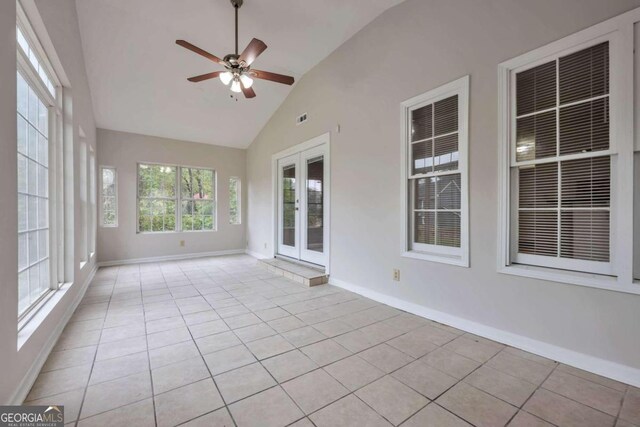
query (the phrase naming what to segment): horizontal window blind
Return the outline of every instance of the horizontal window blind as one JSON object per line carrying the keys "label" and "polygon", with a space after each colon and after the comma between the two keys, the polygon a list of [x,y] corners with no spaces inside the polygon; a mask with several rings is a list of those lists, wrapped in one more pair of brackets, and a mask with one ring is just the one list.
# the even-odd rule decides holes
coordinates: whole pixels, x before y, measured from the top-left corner
{"label": "horizontal window blind", "polygon": [[563,259],[608,262],[610,257],[611,156],[605,151],[610,149],[609,90],[609,43],[604,42],[516,74],[514,160],[512,166],[517,182],[517,253]]}
{"label": "horizontal window blind", "polygon": [[412,221],[413,227],[412,237],[414,243],[459,248],[461,244],[461,174],[459,170],[459,126],[458,95],[454,95],[410,111],[411,135],[410,139],[411,167],[410,181],[411,185]]}

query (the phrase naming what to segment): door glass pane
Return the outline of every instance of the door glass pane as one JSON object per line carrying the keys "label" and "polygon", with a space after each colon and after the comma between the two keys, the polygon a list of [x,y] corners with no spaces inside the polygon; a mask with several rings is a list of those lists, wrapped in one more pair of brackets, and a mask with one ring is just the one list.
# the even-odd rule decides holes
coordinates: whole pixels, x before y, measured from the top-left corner
{"label": "door glass pane", "polygon": [[307,160],[307,180],[306,184],[307,198],[307,249],[318,252],[323,252],[323,208],[324,158],[322,156]]}
{"label": "door glass pane", "polygon": [[284,245],[295,247],[296,231],[295,227],[296,207],[295,175],[296,175],[295,165],[288,165],[283,168],[282,178],[283,204],[283,208],[282,241]]}

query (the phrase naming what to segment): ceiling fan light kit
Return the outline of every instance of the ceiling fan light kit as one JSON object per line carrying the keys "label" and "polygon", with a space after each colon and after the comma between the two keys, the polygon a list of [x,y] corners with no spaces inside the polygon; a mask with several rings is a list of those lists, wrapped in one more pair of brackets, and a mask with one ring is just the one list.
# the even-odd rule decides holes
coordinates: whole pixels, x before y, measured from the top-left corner
{"label": "ceiling fan light kit", "polygon": [[201,75],[188,78],[190,82],[198,82],[218,77],[223,84],[230,85],[230,91],[237,93],[243,92],[246,98],[252,98],[256,96],[252,86],[255,78],[290,85],[294,84],[294,78],[289,76],[259,70],[251,69],[251,65],[256,58],[267,48],[267,45],[259,39],[253,38],[249,44],[239,56],[238,51],[238,10],[243,5],[243,0],[230,0],[231,3],[235,10],[235,53],[226,55],[223,60],[184,40],[175,40],[177,44],[214,62],[225,67],[226,71],[216,71]]}

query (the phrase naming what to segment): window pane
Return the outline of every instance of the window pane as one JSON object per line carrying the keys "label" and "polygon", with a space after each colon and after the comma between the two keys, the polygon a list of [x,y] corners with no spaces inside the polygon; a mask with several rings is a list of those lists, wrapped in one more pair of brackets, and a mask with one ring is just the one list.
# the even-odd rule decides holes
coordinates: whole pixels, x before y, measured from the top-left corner
{"label": "window pane", "polygon": [[232,177],[229,181],[229,198],[230,208],[229,213],[230,219],[230,223],[236,225],[241,223],[240,202],[240,190],[241,192],[240,183],[240,179]]}
{"label": "window pane", "polygon": [[606,262],[609,261],[609,234],[610,228],[608,211],[563,211],[561,215],[561,257],[567,258]]}
{"label": "window pane", "polygon": [[28,237],[27,233],[21,233],[18,237],[18,244],[19,242],[18,249],[19,249],[18,256],[18,270],[21,271],[28,267],[29,263],[28,241]]}
{"label": "window pane", "polygon": [[38,160],[38,133],[35,127],[29,124],[27,129],[28,129],[27,149],[28,153],[27,153],[30,158],[34,160]]}
{"label": "window pane", "polygon": [[456,95],[434,103],[434,136],[442,135],[448,133],[454,132],[458,130],[458,96]]}
{"label": "window pane", "polygon": [[117,210],[116,179],[116,173],[115,169],[109,168],[101,168],[101,198],[102,220],[102,226],[115,226],[117,222],[116,214]]}
{"label": "window pane", "polygon": [[38,208],[38,220],[37,229],[43,229],[48,227],[48,199],[44,198],[37,198]]}
{"label": "window pane", "polygon": [[33,230],[37,229],[38,225],[38,201],[37,197],[29,196],[27,200],[28,200],[28,229]]}
{"label": "window pane", "polygon": [[114,172],[112,169],[102,168],[102,188],[104,196],[114,196]]}
{"label": "window pane", "polygon": [[562,104],[604,95],[609,93],[609,50],[608,41],[580,51],[559,59],[559,83],[560,103]]}
{"label": "window pane", "polygon": [[48,165],[48,145],[46,137],[42,135],[39,135],[38,142],[38,160],[43,166],[47,167]]}
{"label": "window pane", "polygon": [[557,139],[556,130],[556,111],[550,111],[517,119],[516,152],[516,161],[523,161],[555,156],[557,151],[556,143]]}
{"label": "window pane", "polygon": [[46,168],[37,164],[36,168],[37,174],[37,180],[38,180],[37,184],[38,190],[37,194],[42,197],[47,197],[48,193],[48,172]]}
{"label": "window pane", "polygon": [[452,210],[450,209],[457,210],[461,208],[461,197],[460,174],[456,174],[452,175],[447,175],[438,177],[436,182],[437,194],[437,209]]}
{"label": "window pane", "polygon": [[435,244],[435,212],[414,212],[414,242],[424,244]]}
{"label": "window pane", "polygon": [[27,133],[28,135],[27,126],[27,122],[21,115],[17,115],[17,128],[18,144],[17,148],[19,153],[26,155],[28,154],[27,143]]}
{"label": "window pane", "polygon": [[546,109],[551,108],[556,106],[556,61],[552,61],[517,74],[516,79],[516,92],[517,116],[527,114]]}
{"label": "window pane", "polygon": [[139,231],[142,232],[147,232],[151,231],[151,216],[149,215],[144,215],[140,214],[139,219]]}
{"label": "window pane", "polygon": [[38,246],[38,231],[32,231],[28,233],[29,262],[29,265],[33,265],[39,261]]}
{"label": "window pane", "polygon": [[426,141],[418,142],[412,144],[412,175],[432,172],[433,168],[433,143],[431,139]]}
{"label": "window pane", "polygon": [[17,167],[18,171],[18,192],[23,193],[27,193],[28,190],[27,185],[28,178],[27,159],[24,155],[18,154],[17,159],[18,157],[18,163]]}
{"label": "window pane", "polygon": [[45,137],[48,136],[48,111],[45,105],[40,101],[38,103],[38,119],[37,126],[38,124],[38,129]]}
{"label": "window pane", "polygon": [[557,207],[558,201],[558,163],[548,163],[529,167],[523,167],[519,168],[519,208],[553,208]]}
{"label": "window pane", "polygon": [[27,117],[29,122],[35,127],[38,123],[38,108],[39,100],[35,91],[29,87],[28,90],[28,112]]}
{"label": "window pane", "polygon": [[141,164],[138,169],[139,197],[170,198],[175,197],[175,190],[176,168],[172,166],[146,165]]}
{"label": "window pane", "polygon": [[38,195],[38,166],[36,162],[29,159],[27,167],[28,167],[27,172],[28,177],[27,180],[27,190],[29,194]]}
{"label": "window pane", "polygon": [[417,141],[433,137],[433,105],[431,104],[412,111],[411,114],[411,141]]}
{"label": "window pane", "polygon": [[460,227],[461,215],[459,212],[452,212],[438,211],[436,220],[437,224],[436,231],[437,231],[436,242],[438,245],[452,247],[460,247],[460,243],[461,225]]}
{"label": "window pane", "polygon": [[21,232],[26,231],[28,226],[28,215],[27,200],[27,196],[20,194],[18,196],[18,231]]}
{"label": "window pane", "polygon": [[518,251],[522,253],[538,255],[553,256],[557,256],[558,232],[558,222],[557,211],[519,211],[518,228],[519,238]]}
{"label": "window pane", "polygon": [[164,215],[164,231],[175,231],[176,206],[175,202],[173,200],[169,200],[164,202],[164,208],[165,206]]}
{"label": "window pane", "polygon": [[565,107],[560,109],[560,118],[559,122],[560,130],[560,154],[567,154],[591,152],[601,150],[607,150],[609,147],[609,103],[608,98],[601,98],[593,101]]}
{"label": "window pane", "polygon": [[295,246],[296,234],[296,226],[295,222],[296,216],[295,212],[296,196],[296,187],[295,178],[296,174],[295,165],[290,165],[283,168],[282,172],[283,178],[282,188],[283,194],[283,208],[282,241],[283,245],[291,246]]}
{"label": "window pane", "polygon": [[307,237],[307,249],[313,251],[322,253],[324,245],[324,196],[324,157],[319,157],[307,160],[307,178],[306,182],[307,216]]}
{"label": "window pane", "polygon": [[28,86],[26,82],[19,72],[17,74],[17,110],[25,119],[28,115],[28,99],[29,93]]}
{"label": "window pane", "polygon": [[434,146],[434,170],[437,171],[454,170],[458,169],[459,152],[458,151],[458,134],[456,133],[444,137],[436,138]]}
{"label": "window pane", "polygon": [[562,207],[584,207],[589,208],[610,206],[610,158],[606,157],[590,158],[561,162],[562,180]]}
{"label": "window pane", "polygon": [[197,199],[211,199],[213,192],[213,171],[209,170],[192,168],[182,168],[181,191],[182,198]]}
{"label": "window pane", "polygon": [[43,259],[47,257],[48,255],[48,234],[46,230],[40,230],[42,231],[38,231],[38,257],[39,259]]}
{"label": "window pane", "polygon": [[436,177],[432,177],[430,178],[422,178],[414,180],[414,209],[424,210],[425,209],[435,209],[435,197],[436,193],[435,186]]}

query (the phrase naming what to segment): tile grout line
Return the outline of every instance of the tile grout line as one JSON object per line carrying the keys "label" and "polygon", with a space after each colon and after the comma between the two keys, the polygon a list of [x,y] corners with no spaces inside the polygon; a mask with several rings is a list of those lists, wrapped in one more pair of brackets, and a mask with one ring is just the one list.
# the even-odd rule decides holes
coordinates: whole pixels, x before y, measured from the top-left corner
{"label": "tile grout line", "polygon": [[[203,362],[218,393],[219,394],[223,404],[222,409],[223,407],[226,410],[235,426],[237,426],[235,419],[231,413],[226,402],[226,400],[219,387],[209,366],[206,362],[200,348],[197,344],[196,340],[189,326],[184,319],[184,315],[179,306],[178,308],[182,319],[185,324],[195,346]],[[201,415],[190,420],[185,421],[185,423],[211,413],[212,413],[222,408],[217,408],[216,409]],[[204,299],[199,289],[193,287],[198,291],[198,295]],[[211,307],[212,310],[219,316],[217,312]],[[191,279],[189,279],[191,286],[193,286]],[[174,301],[175,304],[175,298]],[[208,303],[209,302],[205,300]]]}
{"label": "tile grout line", "polygon": [[[107,318],[112,299],[120,269],[118,268],[114,282],[112,286],[111,293],[108,301],[99,335],[98,342],[92,363],[88,379],[84,389],[84,391],[80,406],[77,417],[74,424],[76,427],[81,419],[82,411],[84,409],[84,405],[94,367],[100,347],[100,342],[104,328],[105,323]],[[89,287],[92,285],[90,283]]]}

